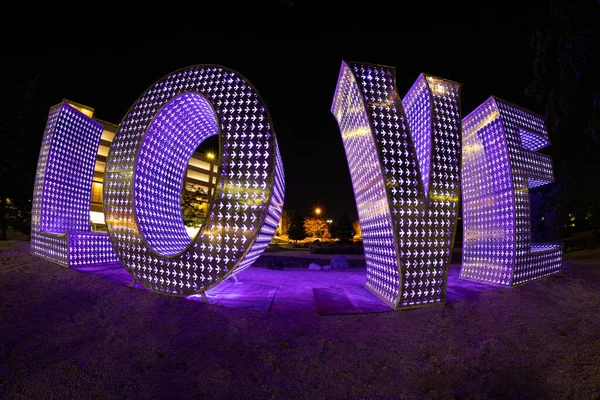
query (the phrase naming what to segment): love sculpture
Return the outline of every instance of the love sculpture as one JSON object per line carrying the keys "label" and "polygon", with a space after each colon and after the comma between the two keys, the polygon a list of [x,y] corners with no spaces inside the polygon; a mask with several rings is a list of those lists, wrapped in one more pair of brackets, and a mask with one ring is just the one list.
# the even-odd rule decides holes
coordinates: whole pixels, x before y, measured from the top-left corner
{"label": "love sculpture", "polygon": [[[222,67],[200,65],[177,71],[163,78],[142,94],[123,119],[108,154],[103,191],[103,206],[109,236],[90,232],[89,221],[90,188],[101,127],[64,103],[51,111],[39,161],[34,200],[32,253],[66,266],[119,260],[134,279],[155,292],[182,296],[204,292],[230,275],[251,265],[267,246],[275,232],[282,211],[284,187],[283,168],[269,114],[258,93],[246,79],[236,72]],[[219,135],[221,156],[217,188],[206,222],[194,240],[190,240],[183,223],[180,205],[181,190],[188,161],[199,144],[211,135]],[[75,244],[69,238],[92,234],[103,246],[110,241],[113,249],[102,257],[96,255],[98,245],[90,240]],[[64,217],[67,222],[57,226],[44,224],[46,219],[59,220]],[[86,123],[94,126],[95,130],[82,128]]]}
{"label": "love sculpture", "polygon": [[332,110],[339,124],[351,174],[361,227],[367,268],[366,287],[393,308],[415,306],[444,301],[448,267],[456,228],[460,187],[460,84],[425,75],[419,77],[402,102],[396,90],[394,68],[346,62],[342,66]]}
{"label": "love sculpture", "polygon": [[493,96],[463,119],[462,159],[463,181],[463,260],[460,277],[505,286],[512,286],[560,272],[562,263],[562,243],[531,244],[529,188],[545,184],[554,181],[551,157],[534,152],[547,146],[549,142],[544,120],[530,112]]}
{"label": "love sculpture", "polygon": [[61,265],[73,267],[88,264],[97,264],[117,261],[116,257],[107,235],[91,231],[89,211],[95,161],[103,126],[64,102],[50,109],[39,156],[33,195],[31,231],[31,253]]}
{"label": "love sculpture", "polygon": [[[109,234],[90,232],[89,211],[92,179],[102,126],[64,102],[51,108],[40,152],[33,199],[31,253],[67,267],[119,261],[136,280],[155,292],[180,296],[204,293],[232,274],[251,266],[273,238],[283,208],[284,186],[283,168],[270,116],[256,89],[239,73],[216,65],[197,65],[167,75],[143,93],[123,118],[108,154],[103,193],[103,207]],[[343,62],[331,110],[341,129],[361,224],[367,270],[366,287],[393,309],[444,302],[447,276],[456,227],[461,183],[461,144],[462,155],[464,246],[461,278],[510,286],[559,272],[562,259],[562,244],[531,244],[528,188],[553,181],[550,158],[534,152],[549,144],[542,118],[493,97],[460,122],[460,84],[422,74],[402,101],[398,98],[393,67]],[[180,197],[188,161],[199,144],[212,135],[219,135],[220,159],[218,185],[205,222],[193,240],[187,235],[181,214]]]}

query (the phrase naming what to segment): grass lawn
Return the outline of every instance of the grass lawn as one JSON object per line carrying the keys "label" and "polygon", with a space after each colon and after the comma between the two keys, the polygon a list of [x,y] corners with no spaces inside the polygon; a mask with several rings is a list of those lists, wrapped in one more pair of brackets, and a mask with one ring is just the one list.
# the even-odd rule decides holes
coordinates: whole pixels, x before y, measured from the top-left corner
{"label": "grass lawn", "polygon": [[563,273],[520,287],[508,289],[497,288],[425,308],[369,314],[318,315],[308,290],[302,295],[300,289],[334,284],[336,279],[351,279],[329,272],[290,269],[278,271],[252,267],[238,275],[243,282],[245,273],[261,273],[264,281],[280,287],[268,312],[213,305],[160,295],[110,282],[93,274],[66,269],[29,255],[27,242],[13,241],[0,244],[0,399],[162,399],[179,398],[206,399],[501,399],[599,399],[600,391],[600,250],[570,253],[565,260]]}

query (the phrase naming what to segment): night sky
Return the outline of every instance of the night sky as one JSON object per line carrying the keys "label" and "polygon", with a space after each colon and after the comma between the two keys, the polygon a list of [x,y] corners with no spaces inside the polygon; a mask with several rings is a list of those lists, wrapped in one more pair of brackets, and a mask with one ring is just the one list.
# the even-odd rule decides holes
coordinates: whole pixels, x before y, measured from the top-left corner
{"label": "night sky", "polygon": [[[3,93],[10,93],[15,82],[40,73],[42,102],[48,108],[65,98],[96,108],[96,118],[118,123],[140,94],[156,81],[175,70],[195,64],[217,64],[236,70],[249,79],[262,95],[272,117],[285,169],[286,186],[285,207],[306,216],[316,204],[323,206],[327,217],[335,219],[345,212],[356,221],[357,212],[340,133],[330,109],[341,63],[343,59],[396,66],[398,94],[403,97],[421,71],[462,83],[462,111],[464,116],[493,94],[539,113],[543,112],[533,99],[525,96],[524,89],[533,78],[534,51],[528,40],[538,27],[536,14],[548,14],[548,4],[523,10],[521,2],[486,2],[476,9],[444,3],[443,7],[421,2],[409,8],[402,2],[367,2],[354,6],[349,2],[338,2],[343,12],[333,12],[336,2],[324,2],[327,6],[308,5],[304,2],[276,1],[257,6],[247,1],[243,7],[231,1],[200,9],[149,10],[131,17],[114,10],[100,9],[100,2],[92,13],[80,13],[70,16],[52,8],[17,18],[19,29],[4,26]],[[43,128],[23,139],[40,145]],[[10,96],[3,96],[4,107],[11,101]],[[389,5],[394,3],[399,9],[395,11]]]}

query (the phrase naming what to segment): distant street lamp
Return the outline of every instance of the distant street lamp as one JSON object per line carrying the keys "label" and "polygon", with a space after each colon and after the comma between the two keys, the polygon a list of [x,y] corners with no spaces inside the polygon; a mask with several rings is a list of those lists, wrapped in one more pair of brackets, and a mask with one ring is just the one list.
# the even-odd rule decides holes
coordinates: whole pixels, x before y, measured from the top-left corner
{"label": "distant street lamp", "polygon": [[210,160],[216,159],[215,158],[215,154],[212,152],[207,152],[206,154],[206,158]]}
{"label": "distant street lamp", "polygon": [[332,219],[328,219],[327,222],[329,224],[330,224],[334,221]]}

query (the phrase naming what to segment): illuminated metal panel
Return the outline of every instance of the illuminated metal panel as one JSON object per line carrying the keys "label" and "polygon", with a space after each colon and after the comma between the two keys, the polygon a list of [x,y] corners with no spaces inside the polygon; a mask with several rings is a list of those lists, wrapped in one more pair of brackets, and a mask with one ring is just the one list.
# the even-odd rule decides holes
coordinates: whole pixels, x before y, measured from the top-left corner
{"label": "illuminated metal panel", "polygon": [[[201,293],[219,283],[229,275],[247,267],[264,251],[276,230],[283,206],[284,180],[283,168],[269,114],[256,89],[239,73],[219,66],[199,65],[180,70],[164,77],[142,94],[125,116],[114,139],[108,156],[103,190],[105,215],[108,231],[120,261],[133,277],[153,291],[180,296]],[[205,223],[193,241],[187,236],[181,213],[180,199],[187,163],[200,142],[213,135],[219,135],[221,157],[216,191]]]}
{"label": "illuminated metal panel", "polygon": [[71,267],[88,264],[97,264],[117,261],[107,234],[91,232],[89,208],[95,159],[103,126],[66,103],[63,102],[51,108],[45,130],[39,157],[34,189],[32,214],[31,253],[66,267]]}
{"label": "illuminated metal panel", "polygon": [[526,110],[497,98],[492,97],[463,119],[463,166],[463,260],[460,278],[507,286],[512,286],[560,272],[562,261],[562,243],[531,244],[529,188],[553,182],[552,162],[549,156],[533,152],[549,145],[547,130],[542,118]]}
{"label": "illuminated metal panel", "polygon": [[340,128],[350,171],[361,225],[367,268],[366,287],[393,308],[413,307],[445,301],[447,272],[456,228],[458,202],[460,190],[460,85],[450,81],[421,74],[402,102],[396,90],[395,69],[390,67],[344,61],[341,69],[332,110]]}

